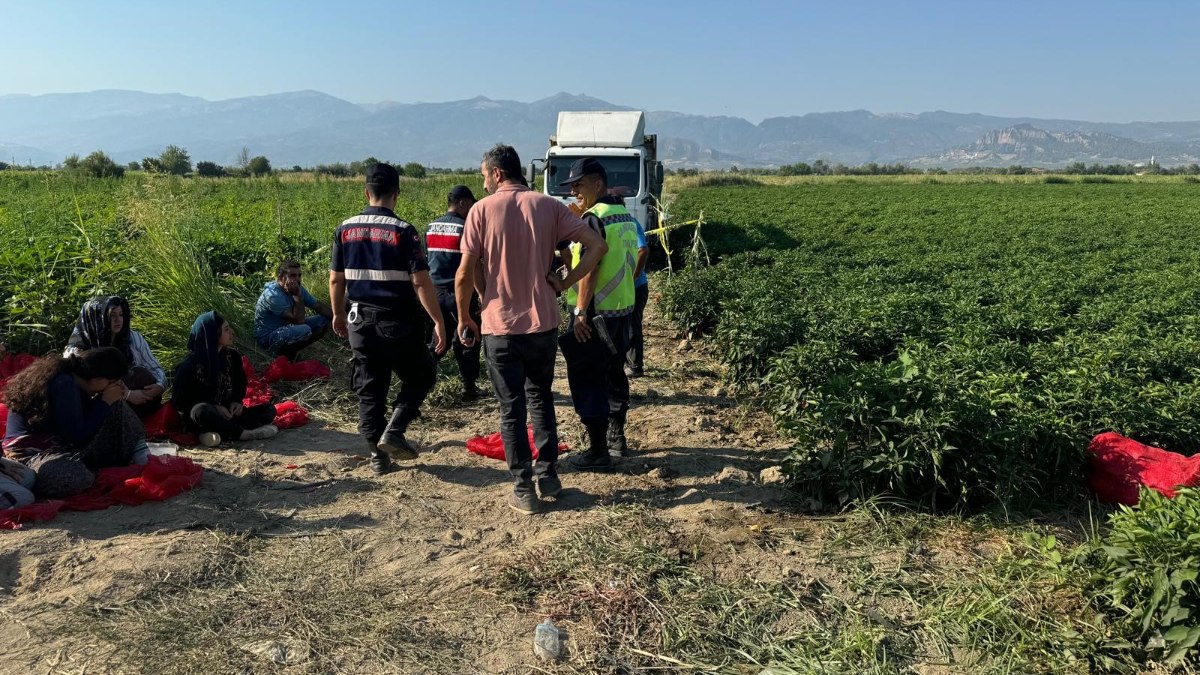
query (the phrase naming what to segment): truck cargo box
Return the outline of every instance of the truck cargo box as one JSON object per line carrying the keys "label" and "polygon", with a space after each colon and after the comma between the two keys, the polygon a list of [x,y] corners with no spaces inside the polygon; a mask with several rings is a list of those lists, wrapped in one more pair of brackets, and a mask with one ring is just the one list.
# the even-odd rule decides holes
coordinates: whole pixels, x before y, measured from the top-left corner
{"label": "truck cargo box", "polygon": [[555,141],[559,147],[637,147],[643,145],[644,137],[645,118],[643,111],[570,112],[564,111],[559,113]]}

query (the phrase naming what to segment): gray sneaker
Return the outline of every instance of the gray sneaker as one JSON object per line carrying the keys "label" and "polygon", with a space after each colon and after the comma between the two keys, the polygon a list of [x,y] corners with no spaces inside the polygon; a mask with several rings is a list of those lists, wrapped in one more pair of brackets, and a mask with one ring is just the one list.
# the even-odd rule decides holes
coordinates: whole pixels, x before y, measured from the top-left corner
{"label": "gray sneaker", "polygon": [[262,426],[247,430],[242,431],[239,440],[245,441],[258,440],[263,440],[272,438],[278,434],[279,428],[272,424],[268,424]]}
{"label": "gray sneaker", "polygon": [[537,515],[540,511],[540,502],[535,492],[530,490],[519,493],[514,490],[508,497],[508,503],[511,508],[525,515]]}
{"label": "gray sneaker", "polygon": [[560,480],[556,475],[546,475],[537,479],[536,483],[539,496],[544,499],[553,498],[557,496],[561,493],[562,487]]}

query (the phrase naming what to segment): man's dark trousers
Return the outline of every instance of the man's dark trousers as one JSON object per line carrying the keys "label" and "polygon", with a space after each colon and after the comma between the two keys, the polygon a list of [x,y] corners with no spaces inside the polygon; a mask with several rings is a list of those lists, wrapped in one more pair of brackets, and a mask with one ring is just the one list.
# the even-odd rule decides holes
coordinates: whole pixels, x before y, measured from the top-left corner
{"label": "man's dark trousers", "polygon": [[648,302],[648,283],[635,287],[635,305],[632,317],[631,338],[630,346],[627,352],[626,365],[633,369],[636,373],[641,374],[644,370],[644,334],[643,329],[645,308]]}
{"label": "man's dark trousers", "polygon": [[605,317],[604,322],[616,349],[615,353],[603,342],[592,321],[592,338],[581,344],[575,340],[572,323],[563,335],[561,340],[573,404],[583,423],[605,421],[614,416],[624,419],[630,399],[628,378],[624,371],[625,359],[630,343],[632,315],[617,317]]}
{"label": "man's dark trousers", "polygon": [[[465,347],[454,334],[458,321],[458,312],[455,293],[452,287],[439,287],[437,292],[438,302],[442,312],[445,323],[449,332],[448,338],[452,344],[454,354],[463,382],[468,388],[476,383],[480,374],[480,353],[482,345],[478,339],[473,347]],[[470,308],[473,320],[479,325],[481,321],[479,299],[473,293]],[[429,340],[432,341],[432,333]]]}
{"label": "man's dark trousers", "polygon": [[[488,372],[500,404],[501,418],[500,430],[509,469],[516,481],[517,491],[531,489],[533,476],[555,475],[558,455],[558,441],[552,386],[557,347],[556,331],[522,335],[484,335],[483,340]],[[534,432],[534,441],[539,453],[537,463],[533,462],[526,426],[527,413]]]}
{"label": "man's dark trousers", "polygon": [[359,396],[359,432],[372,444],[377,443],[387,429],[388,421],[388,397],[393,372],[400,378],[402,385],[394,403],[398,425],[393,431],[403,434],[412,420],[419,416],[420,406],[434,385],[436,368],[424,337],[425,323],[403,320],[362,310],[366,316],[357,323],[350,323],[348,339],[353,355],[352,388]]}

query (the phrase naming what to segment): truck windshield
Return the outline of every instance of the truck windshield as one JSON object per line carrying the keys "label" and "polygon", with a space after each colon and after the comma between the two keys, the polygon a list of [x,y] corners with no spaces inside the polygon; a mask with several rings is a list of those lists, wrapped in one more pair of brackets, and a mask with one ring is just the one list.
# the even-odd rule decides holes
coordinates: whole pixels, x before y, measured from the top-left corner
{"label": "truck windshield", "polygon": [[[635,196],[639,192],[640,172],[640,157],[606,157],[596,157],[606,169],[610,194],[621,197]],[[555,196],[570,196],[569,186],[560,186],[559,182],[569,175],[571,163],[580,158],[575,156],[552,156],[547,167],[547,181],[549,188],[548,193]]]}

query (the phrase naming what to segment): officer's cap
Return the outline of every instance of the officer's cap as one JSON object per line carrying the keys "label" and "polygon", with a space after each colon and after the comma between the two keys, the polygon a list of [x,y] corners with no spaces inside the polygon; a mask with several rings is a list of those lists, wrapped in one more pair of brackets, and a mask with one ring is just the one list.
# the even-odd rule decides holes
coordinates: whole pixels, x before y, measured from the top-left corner
{"label": "officer's cap", "polygon": [[568,186],[580,180],[584,177],[590,175],[598,175],[607,185],[607,173],[604,167],[596,158],[589,157],[579,159],[572,163],[569,174],[566,179],[562,180],[559,184],[561,186]]}
{"label": "officer's cap", "polygon": [[382,195],[389,195],[399,191],[399,172],[392,166],[386,163],[375,163],[366,168],[366,185],[370,187],[373,194]]}

